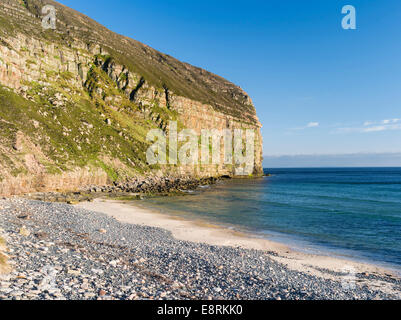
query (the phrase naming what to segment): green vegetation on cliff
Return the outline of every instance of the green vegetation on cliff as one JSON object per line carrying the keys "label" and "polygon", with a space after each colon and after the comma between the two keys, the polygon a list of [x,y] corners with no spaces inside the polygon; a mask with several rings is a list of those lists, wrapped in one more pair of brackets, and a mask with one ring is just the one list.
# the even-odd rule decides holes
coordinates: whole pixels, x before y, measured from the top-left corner
{"label": "green vegetation on cliff", "polygon": [[[38,148],[35,161],[48,173],[58,173],[79,166],[93,165],[102,167],[108,172],[111,179],[116,180],[119,174],[123,175],[141,173],[146,169],[145,149],[149,146],[146,142],[146,134],[147,130],[155,127],[155,125],[134,115],[136,107],[129,102],[118,111],[111,108],[99,99],[91,99],[88,93],[80,92],[72,94],[67,81],[59,81],[48,87],[35,83],[30,83],[30,89],[28,93],[34,102],[23,98],[4,87],[0,87],[0,143],[2,147],[1,160],[5,162],[12,168],[11,174],[15,176],[19,173],[28,170],[14,159],[23,158],[26,153],[33,150],[25,150],[23,141],[27,140]],[[117,173],[107,161],[114,159],[121,161],[124,172]],[[55,96],[61,97],[63,93],[62,106],[54,106],[48,101],[57,101]],[[19,132],[21,137],[21,142],[17,141]]]}
{"label": "green vegetation on cliff", "polygon": [[[84,41],[89,47],[101,43],[103,48],[121,64],[125,65],[128,69],[142,75],[146,81],[158,88],[167,88],[177,94],[198,101],[212,105],[217,110],[254,122],[256,118],[256,113],[251,101],[248,96],[243,90],[221,77],[207,71],[179,61],[171,56],[164,54],[130,38],[116,34],[88,17],[76,11],[51,0],[24,0],[24,6],[20,5],[22,9],[27,10],[37,18],[31,19],[15,19],[10,30],[10,23],[0,16],[0,29],[5,29],[9,32],[16,31],[39,37],[48,41],[55,42],[65,45],[69,45],[77,39]],[[50,4],[56,7],[59,27],[56,33],[52,30],[43,30],[40,25],[42,16],[41,9],[45,4]],[[18,0],[1,0],[14,5]]]}
{"label": "green vegetation on cliff", "polygon": [[[0,181],[5,186],[16,177],[29,177],[27,181],[21,183],[21,189],[28,190],[37,183],[28,180],[32,177],[60,174],[80,168],[105,172],[110,181],[119,181],[161,170],[166,173],[165,168],[148,165],[145,152],[151,144],[145,140],[149,130],[158,128],[167,132],[168,121],[177,121],[179,131],[185,127],[196,128],[246,128],[261,129],[251,100],[243,90],[226,80],[209,72],[174,59],[132,39],[114,33],[84,15],[51,0],[1,0],[0,6]],[[48,3],[57,8],[57,30],[44,30],[41,26],[41,8]],[[212,172],[206,167],[206,174],[218,176],[220,169],[215,165]],[[232,174],[232,165],[226,165],[222,175]],[[172,166],[166,171],[170,173],[181,172],[179,166]]]}

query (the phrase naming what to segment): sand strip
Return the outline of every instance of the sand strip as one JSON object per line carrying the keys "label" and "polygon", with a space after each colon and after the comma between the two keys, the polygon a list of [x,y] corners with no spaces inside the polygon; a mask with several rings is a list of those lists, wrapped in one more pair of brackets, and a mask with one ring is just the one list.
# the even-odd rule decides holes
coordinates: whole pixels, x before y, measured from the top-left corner
{"label": "sand strip", "polygon": [[[330,256],[310,254],[296,251],[285,245],[267,240],[256,238],[252,238],[252,236],[220,227],[177,218],[168,215],[155,212],[141,207],[133,202],[128,203],[119,201],[97,199],[93,202],[87,202],[78,204],[77,206],[88,210],[103,213],[118,220],[120,222],[161,228],[170,231],[176,239],[213,245],[239,247],[249,249],[263,250],[269,253],[271,258],[285,265],[293,270],[299,271],[325,278],[334,279],[339,279],[333,272],[343,273],[346,270],[353,270],[357,273],[383,275],[398,279],[398,274],[393,270],[386,269],[372,264],[362,263]],[[369,281],[369,286],[380,286],[382,284]]]}

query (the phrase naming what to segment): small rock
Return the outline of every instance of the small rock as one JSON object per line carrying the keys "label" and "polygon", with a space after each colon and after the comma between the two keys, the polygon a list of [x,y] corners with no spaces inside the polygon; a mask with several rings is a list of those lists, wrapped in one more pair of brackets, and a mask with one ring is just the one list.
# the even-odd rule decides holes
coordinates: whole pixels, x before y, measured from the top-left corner
{"label": "small rock", "polygon": [[103,270],[97,269],[92,269],[92,272],[96,274],[102,275],[104,273]]}
{"label": "small rock", "polygon": [[67,272],[68,274],[77,276],[80,275],[80,271],[79,270],[75,270],[69,269]]}
{"label": "small rock", "polygon": [[20,235],[27,237],[30,236],[30,231],[24,226],[22,227],[21,227],[19,231]]}
{"label": "small rock", "polygon": [[110,261],[109,264],[114,267],[118,267],[117,266],[119,262],[118,260],[112,260],[114,261]]}
{"label": "small rock", "polygon": [[44,232],[40,232],[35,234],[34,234],[36,238],[40,239],[41,240],[46,239],[48,236],[48,234]]}

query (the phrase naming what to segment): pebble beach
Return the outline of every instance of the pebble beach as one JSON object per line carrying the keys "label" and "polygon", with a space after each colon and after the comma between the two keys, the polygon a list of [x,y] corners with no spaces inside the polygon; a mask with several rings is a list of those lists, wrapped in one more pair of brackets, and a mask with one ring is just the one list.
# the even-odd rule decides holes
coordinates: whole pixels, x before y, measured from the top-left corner
{"label": "pebble beach", "polygon": [[172,232],[165,229],[120,221],[109,215],[62,203],[49,203],[17,198],[0,200],[0,236],[5,240],[11,273],[0,275],[0,300],[160,300],[328,300],[346,300],[400,299],[401,280],[392,273],[356,273],[351,285],[344,285],[344,275],[332,270],[317,270],[327,277],[296,270],[281,262],[275,251],[248,249],[237,246],[219,246],[206,243],[180,240],[173,236]]}

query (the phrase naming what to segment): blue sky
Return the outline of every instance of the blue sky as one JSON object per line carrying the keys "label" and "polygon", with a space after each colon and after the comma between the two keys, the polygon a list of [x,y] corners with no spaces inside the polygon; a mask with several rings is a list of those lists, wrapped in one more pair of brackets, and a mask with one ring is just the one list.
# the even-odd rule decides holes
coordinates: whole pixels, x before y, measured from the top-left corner
{"label": "blue sky", "polygon": [[[61,0],[60,2],[86,14],[116,32],[133,38],[184,61],[218,74],[241,86],[252,98],[263,126],[263,133],[265,154],[270,156],[308,154],[390,153],[401,152],[401,0],[355,0],[339,1],[335,0],[225,1],[145,1],[125,0],[103,1]],[[344,30],[341,26],[342,17],[341,8],[348,4],[354,5],[357,13],[357,30]]]}

